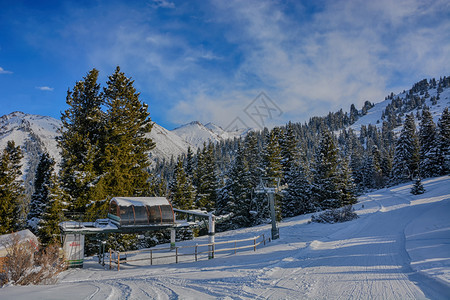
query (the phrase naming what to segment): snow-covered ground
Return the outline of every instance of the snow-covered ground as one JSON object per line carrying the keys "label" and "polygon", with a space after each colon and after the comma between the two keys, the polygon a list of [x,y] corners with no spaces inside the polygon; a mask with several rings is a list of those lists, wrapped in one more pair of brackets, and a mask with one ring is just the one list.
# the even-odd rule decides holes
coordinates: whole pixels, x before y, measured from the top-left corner
{"label": "snow-covered ground", "polygon": [[[411,183],[372,192],[361,197],[355,207],[360,218],[351,222],[336,224],[308,224],[309,216],[302,216],[286,220],[280,224],[280,239],[259,247],[256,252],[250,250],[234,254],[222,254],[211,260],[204,259],[198,262],[184,262],[177,264],[147,266],[123,265],[120,271],[104,269],[92,259],[86,261],[84,269],[72,269],[61,274],[58,284],[47,286],[10,286],[0,289],[0,299],[211,299],[414,299],[450,299],[450,176],[424,180],[426,194],[414,196],[410,194]],[[270,225],[216,234],[216,241],[246,238],[270,233]],[[206,236],[177,245],[188,245],[207,242]]]}

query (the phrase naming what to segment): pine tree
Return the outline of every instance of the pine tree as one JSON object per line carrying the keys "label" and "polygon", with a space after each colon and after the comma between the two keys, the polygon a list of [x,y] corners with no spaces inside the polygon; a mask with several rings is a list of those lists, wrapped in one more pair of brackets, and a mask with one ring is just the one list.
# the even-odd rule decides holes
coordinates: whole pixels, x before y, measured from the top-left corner
{"label": "pine tree", "polygon": [[438,164],[437,160],[438,156],[438,151],[436,133],[436,126],[434,122],[431,114],[428,108],[424,107],[422,114],[419,130],[420,154],[420,171],[422,177],[430,177],[438,175],[437,168],[436,168]]}
{"label": "pine tree", "polygon": [[341,206],[340,199],[340,192],[338,189],[338,151],[331,133],[327,130],[323,130],[319,146],[315,158],[315,165],[313,171],[314,180],[312,187],[312,195],[316,209],[323,209],[336,208]]}
{"label": "pine tree", "polygon": [[51,180],[52,174],[54,170],[54,160],[50,157],[48,153],[43,153],[40,157],[39,163],[37,167],[34,185],[34,192],[31,198],[30,206],[30,210],[27,217],[27,224],[30,229],[35,233],[37,233],[38,225],[43,216],[44,212],[49,201],[49,197],[51,186]]}
{"label": "pine tree", "polygon": [[281,159],[283,174],[285,175],[283,178],[282,183],[286,182],[285,181],[286,175],[294,165],[299,158],[299,153],[298,142],[294,132],[293,124],[290,122],[286,125],[286,129],[282,135],[280,141],[280,145],[282,160]]}
{"label": "pine tree", "polygon": [[354,205],[357,201],[355,186],[352,176],[348,161],[344,159],[340,159],[339,164],[337,180],[337,188],[339,192],[339,206]]}
{"label": "pine tree", "polygon": [[253,213],[251,217],[253,226],[259,224],[265,221],[270,215],[268,207],[267,197],[263,194],[255,193],[255,188],[259,185],[261,178],[264,174],[262,151],[263,144],[261,135],[255,132],[250,132],[246,137],[243,144],[243,154],[246,165],[246,177],[244,178],[245,184],[245,192],[248,198],[251,198],[251,202],[249,208]]}
{"label": "pine tree", "polygon": [[226,205],[226,211],[233,214],[232,222],[238,227],[250,226],[253,222],[251,213],[252,209],[251,191],[249,191],[249,171],[248,166],[243,149],[240,144],[238,147],[235,161],[229,173],[226,188],[228,192],[228,197]]}
{"label": "pine tree", "polygon": [[[269,187],[275,187],[281,183],[281,179],[283,179],[283,170],[281,148],[279,142],[281,135],[281,129],[277,127],[270,131],[270,133],[267,137],[267,142],[263,151],[263,155],[264,177],[267,179],[265,184]],[[275,208],[278,221],[281,219],[282,203],[281,195],[277,194],[275,196]]]}
{"label": "pine tree", "polygon": [[3,151],[0,157],[0,234],[4,234],[13,232],[19,230],[22,226],[20,218],[23,207],[22,206],[22,201],[24,194],[23,182],[20,178],[21,174],[21,160],[23,156],[19,146],[16,147],[14,141],[8,141],[6,147]]}
{"label": "pine tree", "polygon": [[170,189],[171,190],[170,195],[170,199],[173,206],[174,207],[179,209],[188,210],[193,208],[194,198],[195,198],[194,189],[189,178],[187,177],[183,167],[182,159],[179,159],[176,167]]}
{"label": "pine tree", "polygon": [[416,130],[413,113],[406,116],[405,122],[399,137],[396,144],[394,160],[393,166],[393,170],[394,176],[397,182],[401,182],[407,180],[411,180],[417,173],[419,165],[420,157],[420,146],[418,137],[416,133]]}
{"label": "pine tree", "polygon": [[103,104],[103,100],[100,94],[100,85],[97,83],[98,73],[97,69],[93,69],[80,81],[76,83],[72,91],[68,90],[66,101],[69,107],[61,116],[62,125],[61,134],[58,140],[58,144],[61,151],[62,160],[61,165],[60,178],[63,190],[70,196],[70,210],[84,213],[87,205],[91,199],[96,199],[96,186],[101,172],[100,168],[101,152],[100,146],[104,143],[103,127],[102,123],[103,115],[101,108]]}
{"label": "pine tree", "polygon": [[291,167],[285,176],[287,185],[288,187],[283,191],[282,210],[283,217],[290,217],[311,212],[314,211],[311,201],[311,185],[307,177],[307,173],[304,166],[300,161],[297,161],[292,163]]}
{"label": "pine tree", "polygon": [[414,185],[413,186],[411,190],[411,194],[416,195],[422,194],[426,191],[425,190],[420,178],[417,178]]}
{"label": "pine tree", "polygon": [[142,196],[149,193],[149,174],[147,170],[150,165],[148,157],[148,152],[154,147],[154,143],[148,136],[152,128],[152,124],[148,112],[148,106],[139,100],[139,95],[133,86],[134,81],[126,77],[124,73],[117,67],[113,75],[109,76],[109,79],[103,93],[105,105],[107,109],[105,116],[104,127],[105,132],[104,153],[101,166],[102,170],[102,177],[100,181],[104,194],[110,197],[117,196]]}
{"label": "pine tree", "polygon": [[215,209],[217,197],[217,185],[216,160],[214,154],[214,146],[211,142],[210,144],[204,146],[203,150],[201,151],[201,155],[198,155],[198,161],[196,171],[196,187],[197,189],[196,202],[195,206],[198,208],[205,209],[208,211]]}
{"label": "pine tree", "polygon": [[186,156],[186,162],[185,171],[187,176],[192,179],[194,174],[194,155],[190,146],[188,148]]}
{"label": "pine tree", "polygon": [[67,195],[60,189],[56,175],[52,175],[50,179],[48,194],[46,204],[41,214],[42,218],[40,220],[38,230],[38,235],[40,240],[43,245],[47,245],[55,243],[59,243],[60,237],[60,230],[59,223],[63,221],[64,219],[65,204],[67,200]]}
{"label": "pine tree", "polygon": [[437,161],[440,175],[445,175],[449,174],[450,170],[450,114],[447,106],[443,112],[441,117],[438,122],[438,156]]}

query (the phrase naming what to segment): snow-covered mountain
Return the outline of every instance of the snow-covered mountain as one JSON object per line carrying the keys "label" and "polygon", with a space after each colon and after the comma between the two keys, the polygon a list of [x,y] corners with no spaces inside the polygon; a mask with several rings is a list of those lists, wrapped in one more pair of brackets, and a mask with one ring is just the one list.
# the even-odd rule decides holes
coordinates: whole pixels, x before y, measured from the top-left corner
{"label": "snow-covered mountain", "polygon": [[[21,112],[14,112],[0,117],[0,150],[5,148],[8,141],[13,140],[17,146],[20,146],[24,155],[22,162],[22,172],[26,190],[28,195],[31,195],[35,172],[39,159],[40,154],[46,152],[55,159],[57,166],[61,159],[56,139],[59,135],[58,130],[62,125],[61,121],[51,117],[28,114]],[[149,136],[156,144],[155,148],[151,151],[150,156],[153,161],[165,159],[169,161],[172,156],[175,158],[186,152],[188,148],[193,146],[174,133],[155,123]]]}
{"label": "snow-covered mountain", "polygon": [[197,148],[202,146],[205,143],[211,142],[216,143],[227,139],[231,139],[237,137],[241,137],[245,135],[251,129],[239,131],[226,131],[219,126],[211,122],[204,125],[198,121],[194,121],[176,128],[171,131],[175,133],[179,136],[185,141],[193,145]]}
{"label": "snow-covered mountain", "polygon": [[193,145],[187,142],[175,133],[170,131],[163,127],[153,122],[153,127],[149,136],[156,144],[155,148],[151,151],[150,156],[153,160],[160,159],[164,159],[169,160],[172,156],[175,158],[184,153],[186,153],[189,147],[193,148]]}
{"label": "snow-covered mountain", "polygon": [[53,118],[44,116],[27,114],[20,112],[14,112],[0,117],[0,149],[4,149],[10,140],[14,141],[16,145],[21,147],[24,157],[22,161],[22,168],[23,178],[27,194],[30,194],[34,180],[35,171],[39,160],[39,155],[44,152],[49,153],[58,163],[60,160],[59,151],[57,147],[56,137],[58,136],[58,129],[61,125],[61,121]]}

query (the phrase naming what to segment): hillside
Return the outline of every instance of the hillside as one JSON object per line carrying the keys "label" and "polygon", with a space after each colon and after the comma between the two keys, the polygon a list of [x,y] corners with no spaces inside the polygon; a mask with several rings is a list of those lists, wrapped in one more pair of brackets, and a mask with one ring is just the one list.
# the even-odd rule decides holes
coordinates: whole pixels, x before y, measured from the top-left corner
{"label": "hillside", "polygon": [[[355,208],[360,218],[350,222],[337,224],[308,223],[310,215],[297,216],[279,223],[281,238],[257,249],[242,252],[218,255],[215,259],[156,265],[150,266],[144,262],[139,266],[130,263],[122,265],[120,271],[104,269],[98,264],[95,257],[90,258],[83,269],[74,269],[64,272],[55,286],[10,286],[0,290],[0,296],[9,299],[138,299],[147,298],[170,299],[384,299],[448,299],[450,295],[450,209],[449,176],[424,180],[426,193],[416,196],[410,195],[411,183],[404,184],[372,192],[359,197]],[[263,233],[270,235],[270,224],[215,234],[217,241],[231,240],[253,237]],[[180,245],[192,245],[206,243],[207,236],[176,244]]]}

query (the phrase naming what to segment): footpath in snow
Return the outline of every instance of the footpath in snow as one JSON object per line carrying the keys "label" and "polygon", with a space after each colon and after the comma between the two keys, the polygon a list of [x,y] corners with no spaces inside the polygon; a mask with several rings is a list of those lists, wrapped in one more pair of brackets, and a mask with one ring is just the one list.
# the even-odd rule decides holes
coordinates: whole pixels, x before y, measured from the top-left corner
{"label": "footpath in snow", "polygon": [[[292,218],[280,223],[280,239],[258,248],[256,252],[244,251],[236,255],[228,254],[218,255],[215,259],[166,265],[143,266],[125,265],[120,271],[103,269],[93,258],[87,260],[84,269],[72,269],[61,274],[58,284],[49,286],[11,286],[0,289],[0,299],[204,299],[432,299],[450,299],[450,176],[423,180],[426,191],[425,195],[410,195],[411,183],[372,192],[361,197],[355,207],[360,218],[350,222],[335,224],[308,224],[311,215]],[[270,224],[216,234],[216,241],[247,238],[270,233]],[[190,245],[207,242],[207,236],[184,242],[178,245]]]}

